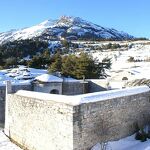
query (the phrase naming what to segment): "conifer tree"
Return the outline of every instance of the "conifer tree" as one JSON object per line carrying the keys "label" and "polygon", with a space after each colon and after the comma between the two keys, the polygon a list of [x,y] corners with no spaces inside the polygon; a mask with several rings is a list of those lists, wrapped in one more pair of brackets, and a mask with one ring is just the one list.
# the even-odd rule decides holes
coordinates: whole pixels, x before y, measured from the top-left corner
{"label": "conifer tree", "polygon": [[28,62],[28,66],[34,68],[40,69],[41,68],[45,68],[45,65],[43,57],[39,56],[33,56],[33,58]]}
{"label": "conifer tree", "polygon": [[74,55],[71,55],[63,57],[62,62],[62,73],[64,76],[68,76],[75,77],[76,78],[75,74],[76,68],[76,63],[77,57]]}
{"label": "conifer tree", "polygon": [[94,72],[93,73],[94,62],[92,56],[87,54],[88,53],[81,53],[79,57],[77,59],[76,67],[76,71],[75,75],[78,79],[82,79],[84,75],[85,78],[91,78],[91,77]]}
{"label": "conifer tree", "polygon": [[65,76],[70,76],[79,79],[83,79],[84,76],[87,79],[95,78],[93,79],[103,78],[107,76],[105,72],[105,69],[110,69],[111,64],[110,59],[107,58],[100,62],[96,59],[92,59],[94,58],[90,55],[86,53],[82,53],[78,56],[72,55],[67,55],[63,57],[58,53],[54,56],[53,60],[54,59],[50,67],[49,66],[49,71],[50,73],[59,72]]}
{"label": "conifer tree", "polygon": [[62,69],[62,58],[60,54],[61,53],[56,53],[54,56],[54,60],[50,66],[49,68],[49,72],[52,73],[57,72],[61,72],[62,71],[61,67]]}

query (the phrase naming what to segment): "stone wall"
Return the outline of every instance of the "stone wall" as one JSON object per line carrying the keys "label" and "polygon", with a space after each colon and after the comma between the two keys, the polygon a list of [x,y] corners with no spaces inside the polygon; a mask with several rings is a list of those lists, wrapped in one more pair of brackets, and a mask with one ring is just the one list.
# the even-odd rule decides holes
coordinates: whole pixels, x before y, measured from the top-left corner
{"label": "stone wall", "polygon": [[[27,90],[32,91],[33,89],[32,90],[32,85],[31,84],[28,84],[24,85],[12,85],[12,92],[14,93],[18,91],[19,90]],[[4,101],[5,100],[6,92],[6,86],[4,85],[5,86],[0,86],[0,101]]]}
{"label": "stone wall", "polygon": [[97,92],[102,91],[106,91],[108,87],[107,88],[108,84],[107,86],[108,82],[107,80],[99,79],[90,79],[88,80],[87,80],[89,84],[88,89],[89,93]]}
{"label": "stone wall", "polygon": [[49,83],[34,83],[33,86],[34,87],[34,91],[39,92],[47,93],[51,93],[52,90],[57,90],[59,94],[62,94],[62,82],[51,82]]}
{"label": "stone wall", "polygon": [[3,125],[5,120],[5,101],[1,101],[0,99],[0,125]]}
{"label": "stone wall", "polygon": [[145,92],[147,93],[144,93],[128,96],[110,99],[104,101],[100,101],[92,103],[83,104],[74,107],[74,111],[75,111],[73,120],[73,124],[74,133],[73,131],[74,139],[74,150],[88,150],[94,145],[104,140],[116,140],[130,135],[134,133],[137,129],[137,125],[141,126],[149,122],[150,118],[150,92]]}
{"label": "stone wall", "polygon": [[76,95],[81,94],[88,93],[88,82],[63,82],[63,86],[62,91],[63,89],[62,94],[65,95]]}
{"label": "stone wall", "polygon": [[[0,124],[4,124],[5,116],[5,104],[6,90],[6,86],[0,86]],[[22,89],[27,90],[32,90],[32,86],[30,85],[13,85],[12,88],[12,92],[15,93],[17,91]]]}
{"label": "stone wall", "polygon": [[6,90],[6,86],[0,86],[0,101],[4,101],[5,100]]}
{"label": "stone wall", "polygon": [[48,83],[34,83],[33,86],[34,87],[34,91],[39,92],[47,93],[51,93],[52,90],[57,90],[58,92],[58,94],[67,95],[76,95],[86,93],[88,92],[88,82],[62,82],[64,83],[60,82],[61,83],[57,82],[52,82]]}
{"label": "stone wall", "polygon": [[[73,122],[72,124],[73,116],[73,107],[63,103],[58,103],[53,101],[31,98],[24,97],[13,94],[9,95],[8,96],[8,118],[7,118],[9,122],[6,122],[7,126],[5,129],[5,133],[14,141],[20,145],[23,149],[36,150],[73,150]],[[45,95],[45,99],[49,94],[42,93]]]}
{"label": "stone wall", "polygon": [[30,150],[89,150],[92,146],[101,141],[106,140],[116,140],[125,137],[134,133],[137,129],[137,125],[142,126],[148,122],[150,117],[150,91],[148,87],[142,88],[133,88],[130,92],[130,89],[118,90],[88,94],[77,96],[66,96],[49,94],[32,92],[26,93],[26,91],[21,91],[25,94],[22,95],[18,94],[9,94],[7,102],[8,104],[8,113],[5,130],[8,136],[21,145],[25,148],[26,147]]}

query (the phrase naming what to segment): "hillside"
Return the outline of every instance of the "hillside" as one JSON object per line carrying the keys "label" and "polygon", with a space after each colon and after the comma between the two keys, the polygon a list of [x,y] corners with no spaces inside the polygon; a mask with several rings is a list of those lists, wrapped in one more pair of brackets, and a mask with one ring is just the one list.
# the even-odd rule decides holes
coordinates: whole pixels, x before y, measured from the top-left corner
{"label": "hillside", "polygon": [[21,40],[30,39],[52,40],[58,40],[66,38],[69,39],[73,39],[78,40],[76,39],[93,40],[127,40],[135,38],[133,36],[123,32],[117,31],[116,29],[108,28],[103,27],[82,19],[78,17],[73,17],[63,16],[59,19],[55,20],[47,20],[37,25],[27,28],[17,30],[13,30],[6,32],[0,33],[0,43],[5,43],[9,41]]}

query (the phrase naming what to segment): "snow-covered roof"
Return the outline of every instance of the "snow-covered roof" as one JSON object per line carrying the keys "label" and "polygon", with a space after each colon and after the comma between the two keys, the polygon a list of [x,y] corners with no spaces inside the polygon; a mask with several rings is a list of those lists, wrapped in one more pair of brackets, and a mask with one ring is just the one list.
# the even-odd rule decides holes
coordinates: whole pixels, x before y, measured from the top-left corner
{"label": "snow-covered roof", "polygon": [[63,79],[55,76],[53,75],[47,74],[43,74],[41,75],[36,77],[35,80],[37,80],[43,82],[63,82]]}
{"label": "snow-covered roof", "polygon": [[140,87],[136,87],[130,88],[119,90],[113,90],[102,92],[98,92],[85,94],[73,96],[60,95],[52,94],[43,93],[30,91],[21,90],[16,93],[16,95],[18,95],[33,98],[41,100],[49,100],[57,102],[64,103],[71,105],[78,105],[84,103],[90,103],[100,101],[102,101],[115,98],[127,96],[134,95],[150,91],[150,88],[146,86],[142,86]]}

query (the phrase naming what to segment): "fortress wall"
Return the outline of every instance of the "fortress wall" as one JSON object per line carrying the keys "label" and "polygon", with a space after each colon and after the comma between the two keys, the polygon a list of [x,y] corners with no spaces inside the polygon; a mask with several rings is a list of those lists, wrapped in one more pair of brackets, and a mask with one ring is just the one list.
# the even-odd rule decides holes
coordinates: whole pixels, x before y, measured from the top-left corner
{"label": "fortress wall", "polygon": [[[40,99],[32,98],[21,96],[19,96],[15,94],[9,94],[8,97],[8,109],[5,127],[5,133],[14,141],[20,145],[23,149],[36,150],[73,150],[73,121],[72,123],[73,117],[73,107],[68,105],[69,104],[60,103],[49,100],[44,100]],[[47,94],[43,93],[46,96],[42,98],[46,98]],[[36,93],[34,91],[33,95]]]}
{"label": "fortress wall", "polygon": [[74,150],[88,150],[94,145],[104,140],[108,141],[111,140],[117,140],[124,137],[128,136],[134,133],[137,129],[137,124],[141,127],[149,122],[150,122],[150,95],[149,91],[144,93],[139,94],[121,97],[110,99],[104,101],[100,101],[83,104],[74,107],[74,111],[75,111],[73,120],[74,138]]}
{"label": "fortress wall", "polygon": [[32,92],[26,96],[26,91],[21,91],[25,95],[13,94],[9,94],[7,99],[8,107],[8,113],[7,117],[5,130],[12,139],[23,146],[31,150],[89,150],[92,146],[101,141],[106,140],[116,140],[130,135],[134,133],[137,129],[137,125],[142,126],[148,123],[150,119],[150,91],[148,87],[141,87],[139,88],[132,88],[132,90],[128,89],[121,90],[117,90],[105,92],[99,92],[91,94],[86,94],[78,96],[66,96],[49,94]]}
{"label": "fortress wall", "polygon": [[[18,91],[19,90],[27,90],[31,91],[32,89],[32,85],[30,84],[26,84],[24,85],[12,85],[12,92],[14,93]],[[6,87],[7,86],[4,85],[0,86],[0,101],[4,101],[5,100],[6,92]]]}
{"label": "fortress wall", "polygon": [[43,83],[45,84],[39,83],[34,83],[33,85],[34,89],[33,90],[37,92],[49,93],[53,90],[55,89],[58,90],[59,94],[62,94],[62,82],[52,82],[48,83]]}
{"label": "fortress wall", "polygon": [[82,82],[63,82],[63,86],[62,91],[63,89],[62,94],[65,95],[76,95],[86,93],[88,92],[88,82],[84,82],[80,81]]}
{"label": "fortress wall", "polygon": [[0,125],[3,125],[5,120],[5,101],[0,101]]}
{"label": "fortress wall", "polygon": [[90,79],[88,80],[87,80],[89,84],[88,91],[89,89],[89,93],[97,92],[102,91],[107,91],[108,86],[107,88],[108,84],[107,86],[108,82],[109,81],[102,79]]}

